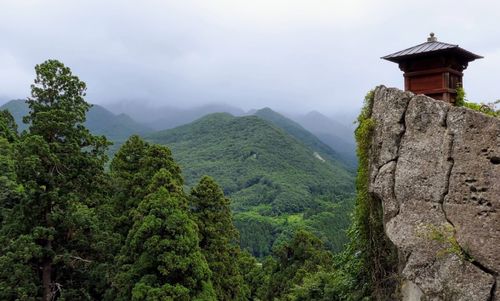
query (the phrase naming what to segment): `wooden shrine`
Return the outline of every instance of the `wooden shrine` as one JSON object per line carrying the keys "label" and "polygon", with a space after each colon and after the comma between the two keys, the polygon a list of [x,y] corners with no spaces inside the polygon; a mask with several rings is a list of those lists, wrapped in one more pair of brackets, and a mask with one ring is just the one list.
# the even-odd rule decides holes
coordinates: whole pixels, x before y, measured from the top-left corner
{"label": "wooden shrine", "polygon": [[467,67],[470,62],[483,57],[461,48],[457,45],[439,42],[432,32],[426,42],[404,50],[382,57],[382,59],[397,63],[400,69],[404,72],[405,86],[405,91],[410,91],[416,94],[424,94],[435,99],[446,101],[451,103],[455,102],[457,87],[462,87],[463,72]]}

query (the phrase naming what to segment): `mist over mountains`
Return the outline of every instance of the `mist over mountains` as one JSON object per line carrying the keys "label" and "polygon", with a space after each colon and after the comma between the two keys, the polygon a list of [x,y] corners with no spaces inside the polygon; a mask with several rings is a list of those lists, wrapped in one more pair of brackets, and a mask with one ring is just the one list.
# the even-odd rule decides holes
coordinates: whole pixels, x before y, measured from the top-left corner
{"label": "mist over mountains", "polygon": [[137,101],[124,101],[122,102],[114,103],[107,106],[111,111],[118,114],[123,113],[129,115],[136,120],[156,130],[168,129],[191,122],[208,114],[223,112],[238,116],[245,114],[245,111],[239,108],[225,104],[208,104],[201,106],[189,108],[183,108],[172,106],[150,106],[142,104]]}
{"label": "mist over mountains", "polygon": [[[295,116],[293,119],[314,135],[320,140],[334,149],[342,156],[351,162],[356,162],[355,148],[354,131],[355,126],[353,122],[346,123],[342,123],[326,116],[315,110],[304,115]],[[344,120],[349,120],[347,115]]]}
{"label": "mist over mountains", "polygon": [[[317,111],[312,111],[305,114],[281,114],[269,108],[251,110],[246,112],[240,108],[225,104],[207,104],[202,106],[189,108],[181,108],[172,106],[154,107],[142,105],[137,101],[125,101],[112,104],[107,107],[94,104],[87,115],[87,120],[85,124],[94,134],[106,136],[116,144],[110,149],[113,151],[118,148],[125,139],[134,134],[145,135],[156,131],[170,129],[187,124],[210,114],[217,113],[227,113],[235,116],[256,115],[271,122],[284,129],[297,138],[304,138],[321,149],[330,148],[334,151],[336,159],[340,159],[351,168],[356,166],[355,147],[353,134],[354,128],[352,122],[343,122],[337,121]],[[28,109],[23,99],[7,101],[0,108],[9,110],[15,118],[21,132],[28,126],[22,122],[22,116],[27,115]],[[347,115],[341,116],[345,120],[355,119]]]}
{"label": "mist over mountains", "polygon": [[[202,106],[187,108],[181,108],[173,106],[162,106],[158,107],[143,105],[136,101],[126,101],[112,104],[107,107],[115,113],[124,113],[129,115],[136,120],[155,130],[162,130],[172,128],[186,124],[209,114],[218,113],[228,113],[234,116],[252,115],[256,114],[262,117],[266,116],[263,110],[255,109],[246,111],[238,107],[231,105],[219,103],[206,104]],[[305,112],[300,114],[296,113],[289,113],[274,109],[266,108],[274,112],[277,112],[311,133],[324,143],[330,147],[352,165],[356,163],[354,135],[353,134],[355,126],[353,122],[355,119],[355,113],[338,113],[334,117],[330,117],[318,111]]]}

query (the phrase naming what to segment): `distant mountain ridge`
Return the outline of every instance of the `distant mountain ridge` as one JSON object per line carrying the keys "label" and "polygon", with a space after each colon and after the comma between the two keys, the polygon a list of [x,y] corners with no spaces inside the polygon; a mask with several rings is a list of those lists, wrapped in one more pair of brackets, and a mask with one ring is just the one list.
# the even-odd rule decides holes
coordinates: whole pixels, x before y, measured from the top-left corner
{"label": "distant mountain ridge", "polygon": [[223,112],[238,116],[246,113],[242,109],[226,104],[208,104],[186,109],[174,107],[173,106],[153,107],[143,106],[135,102],[125,102],[121,103],[110,104],[109,107],[112,111],[126,113],[136,120],[143,123],[156,130],[163,130],[172,128],[189,123],[206,115],[210,114]]}
{"label": "distant mountain ridge", "polygon": [[[341,149],[342,150],[349,147],[345,141],[340,139],[331,142],[334,147],[327,144],[302,126],[301,124],[276,112],[269,108],[264,108],[255,112],[254,115],[258,116],[272,123],[303,143],[313,150],[333,161],[344,165],[349,168],[353,168],[355,165],[349,157],[344,155],[344,153],[336,150]],[[328,129],[324,130],[328,132]]]}
{"label": "distant mountain ridge", "polygon": [[293,121],[294,120],[307,130],[316,136],[316,137],[329,146],[341,156],[344,160],[349,162],[353,166],[357,166],[357,160],[355,151],[354,126],[345,125],[316,111],[312,111],[304,115],[292,117]]}
{"label": "distant mountain ridge", "polygon": [[[352,130],[318,112],[314,111],[304,115],[287,117],[268,108],[246,112],[238,108],[222,104],[212,104],[189,109],[180,109],[164,107],[158,110],[142,111],[140,107],[115,106],[115,110],[131,112],[145,121],[139,123],[136,118],[125,113],[116,114],[100,105],[93,105],[87,116],[86,126],[96,135],[106,135],[111,141],[115,142],[112,151],[119,147],[120,143],[132,134],[145,135],[160,130],[168,129],[189,123],[210,113],[219,112],[226,112],[236,116],[251,115],[256,115],[273,123],[312,148],[334,160],[339,160],[348,167],[352,168],[356,166],[355,149]],[[22,121],[22,117],[28,114],[28,108],[23,99],[9,101],[1,106],[0,109],[8,109],[14,116],[21,132],[28,127]]]}
{"label": "distant mountain ridge", "polygon": [[[88,112],[85,124],[94,135],[104,135],[112,141],[118,142],[124,140],[133,134],[144,135],[153,132],[151,128],[135,121],[129,116],[125,114],[116,115],[99,105],[93,105]],[[27,129],[29,127],[22,122],[22,117],[30,112],[25,100],[19,99],[17,100],[12,100],[0,106],[0,110],[7,110],[12,114],[15,119],[20,131]]]}
{"label": "distant mountain ridge", "polygon": [[354,189],[354,174],[336,159],[329,157],[331,152],[318,152],[271,122],[257,115],[238,117],[225,113],[215,113],[204,117],[189,124],[172,129],[154,133],[145,137],[152,142],[166,145],[172,150],[174,157],[183,170],[187,185],[191,186],[203,175],[211,175],[223,187],[225,192],[232,200],[235,213],[235,222],[241,233],[242,245],[258,256],[265,256],[269,253],[273,245],[285,238],[295,228],[300,226],[307,227],[322,237],[333,250],[338,250],[345,241],[345,228],[349,222],[346,208],[352,204],[351,199]]}
{"label": "distant mountain ridge", "polygon": [[[246,112],[240,108],[231,105],[214,103],[196,107],[182,109],[177,107],[170,106],[158,107],[152,107],[144,106],[137,102],[128,101],[109,105],[110,109],[115,112],[122,112],[126,113],[136,120],[141,122],[156,130],[162,130],[174,128],[194,121],[206,115],[214,113],[228,113],[235,116],[255,115],[266,108],[258,110],[253,109]],[[291,129],[290,123],[295,123],[295,128],[299,127],[303,128],[312,134],[331,149],[347,164],[351,167],[357,166],[357,160],[355,155],[354,128],[337,121],[336,120],[316,111],[312,111],[306,114],[296,115],[291,115],[274,112],[282,117],[278,118],[272,118],[268,116],[276,125],[280,126],[284,129]],[[260,112],[262,118],[266,118],[265,113]],[[289,119],[281,122],[284,118]],[[344,116],[343,121],[347,118]]]}

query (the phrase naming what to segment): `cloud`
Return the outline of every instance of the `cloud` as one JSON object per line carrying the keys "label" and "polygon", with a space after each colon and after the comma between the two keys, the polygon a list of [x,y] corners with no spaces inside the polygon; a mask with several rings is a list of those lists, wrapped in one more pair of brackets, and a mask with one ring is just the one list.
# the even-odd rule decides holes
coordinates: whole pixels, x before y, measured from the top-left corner
{"label": "cloud", "polygon": [[48,58],[60,59],[88,84],[88,100],[97,103],[108,103],[128,99],[159,105],[189,106],[212,102],[227,103],[248,109],[269,106],[277,109],[303,111],[315,109],[327,112],[354,110],[360,107],[365,92],[380,83],[402,87],[402,76],[396,65],[380,60],[381,56],[422,42],[431,30],[443,41],[458,43],[472,51],[493,56],[476,65],[474,61],[466,72],[465,86],[471,97],[485,99],[498,98],[498,93],[482,85],[492,82],[494,70],[498,70],[500,62],[496,59],[500,46],[496,12],[500,9],[500,3],[484,0],[466,2],[425,0],[414,3],[392,0],[388,1],[268,0],[242,1],[238,0],[120,1],[7,0],[0,3],[0,65],[0,94],[12,99],[28,95],[34,65]]}
{"label": "cloud", "polygon": [[0,90],[0,95],[4,95],[2,94],[9,95],[8,92],[3,90],[20,91],[24,91],[30,85],[31,81],[31,73],[27,71],[27,66],[23,66],[23,63],[19,62],[15,55],[5,50],[0,50],[0,64],[1,68],[0,77],[0,82],[4,89]]}

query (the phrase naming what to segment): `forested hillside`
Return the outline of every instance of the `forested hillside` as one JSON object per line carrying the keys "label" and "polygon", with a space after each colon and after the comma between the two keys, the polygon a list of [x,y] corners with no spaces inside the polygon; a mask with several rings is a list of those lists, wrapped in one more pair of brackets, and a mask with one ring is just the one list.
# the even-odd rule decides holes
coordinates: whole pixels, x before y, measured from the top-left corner
{"label": "forested hillside", "polygon": [[283,130],[257,116],[234,117],[224,113],[210,115],[184,126],[150,135],[147,139],[152,142],[167,145],[172,149],[175,158],[183,169],[187,186],[192,186],[200,176],[209,175],[215,178],[233,202],[234,218],[241,235],[242,246],[257,256],[265,256],[270,254],[272,246],[288,238],[295,229],[304,228],[312,231],[321,237],[332,250],[339,251],[346,240],[345,231],[349,222],[347,214],[351,205],[354,188],[353,173],[349,171],[337,160],[331,159],[332,151],[324,144],[326,151],[312,149]]}
{"label": "forested hillside", "polygon": [[[236,117],[223,113],[210,115],[191,124],[174,129],[149,135],[151,141],[169,146],[183,167],[187,187],[192,187],[202,175],[212,175],[222,186],[226,194],[232,198],[236,224],[241,234],[242,246],[258,257],[269,255],[274,244],[289,238],[295,229],[308,229],[320,237],[331,250],[339,251],[346,240],[345,230],[349,222],[347,213],[352,206],[353,176],[351,164],[345,161],[328,146],[295,122],[267,108],[255,112],[255,116]],[[134,121],[127,114],[115,115],[101,106],[93,105],[88,112],[85,124],[92,134],[106,136],[113,143],[107,153],[113,155],[130,135],[151,133],[150,129]],[[12,113],[21,131],[28,128],[22,121],[23,116],[28,114],[29,108],[24,100],[12,100],[1,107]]]}
{"label": "forested hillside", "polygon": [[210,177],[204,177],[190,193],[184,192],[181,170],[173,160],[169,148],[146,143],[137,136],[131,136],[112,160],[109,173],[105,171],[107,140],[104,136],[93,136],[84,125],[90,105],[84,100],[86,85],[59,61],[49,60],[35,67],[36,79],[27,102],[29,109],[24,119],[29,126],[29,131],[19,134],[15,120],[7,110],[0,112],[0,300],[246,300],[251,292],[237,263],[242,255],[237,244],[237,233],[232,223],[229,203],[216,183]]}
{"label": "forested hillside", "polygon": [[[236,196],[236,224],[244,224],[242,238],[255,238],[257,248],[262,244],[262,226],[270,226],[271,243],[281,233],[271,252],[267,249],[258,249],[260,255],[270,254],[260,262],[240,248],[238,232],[234,225],[230,199],[211,177],[198,175],[190,165],[176,163],[168,147],[149,143],[134,135],[127,139],[116,153],[106,170],[108,140],[103,136],[95,136],[84,126],[90,105],[84,100],[86,85],[59,61],[49,60],[35,67],[36,76],[24,118],[30,130],[19,133],[15,119],[7,110],[0,110],[0,300],[122,300],[149,301],[172,300],[201,301],[264,300],[357,300],[362,298],[358,273],[362,268],[351,243],[346,251],[336,256],[325,246],[322,240],[306,230],[311,229],[334,247],[347,223],[345,212],[352,194],[352,175],[333,163],[314,155],[311,150],[283,131],[255,116],[236,118],[226,114],[211,115],[189,126],[154,135],[151,139],[171,139],[172,146],[202,158],[190,164],[207,168],[229,185],[226,193]],[[228,169],[227,161],[238,167],[229,176],[213,165],[213,161]],[[250,181],[240,181],[239,174],[251,175]],[[182,169],[189,172],[186,190]],[[192,148],[195,138],[203,148]],[[264,197],[255,200],[255,191]]]}
{"label": "forested hillside", "polygon": [[[298,140],[319,154],[323,157],[328,158],[331,162],[349,169],[354,169],[355,163],[352,159],[355,154],[354,148],[351,150],[350,155],[345,155],[344,150],[350,147],[349,143],[342,139],[338,139],[328,140],[330,144],[326,143],[296,122],[268,108],[264,108],[255,112],[254,115],[270,122]],[[335,133],[335,128],[328,128],[323,129],[332,133]],[[337,149],[342,151],[340,152],[335,150]]]}

